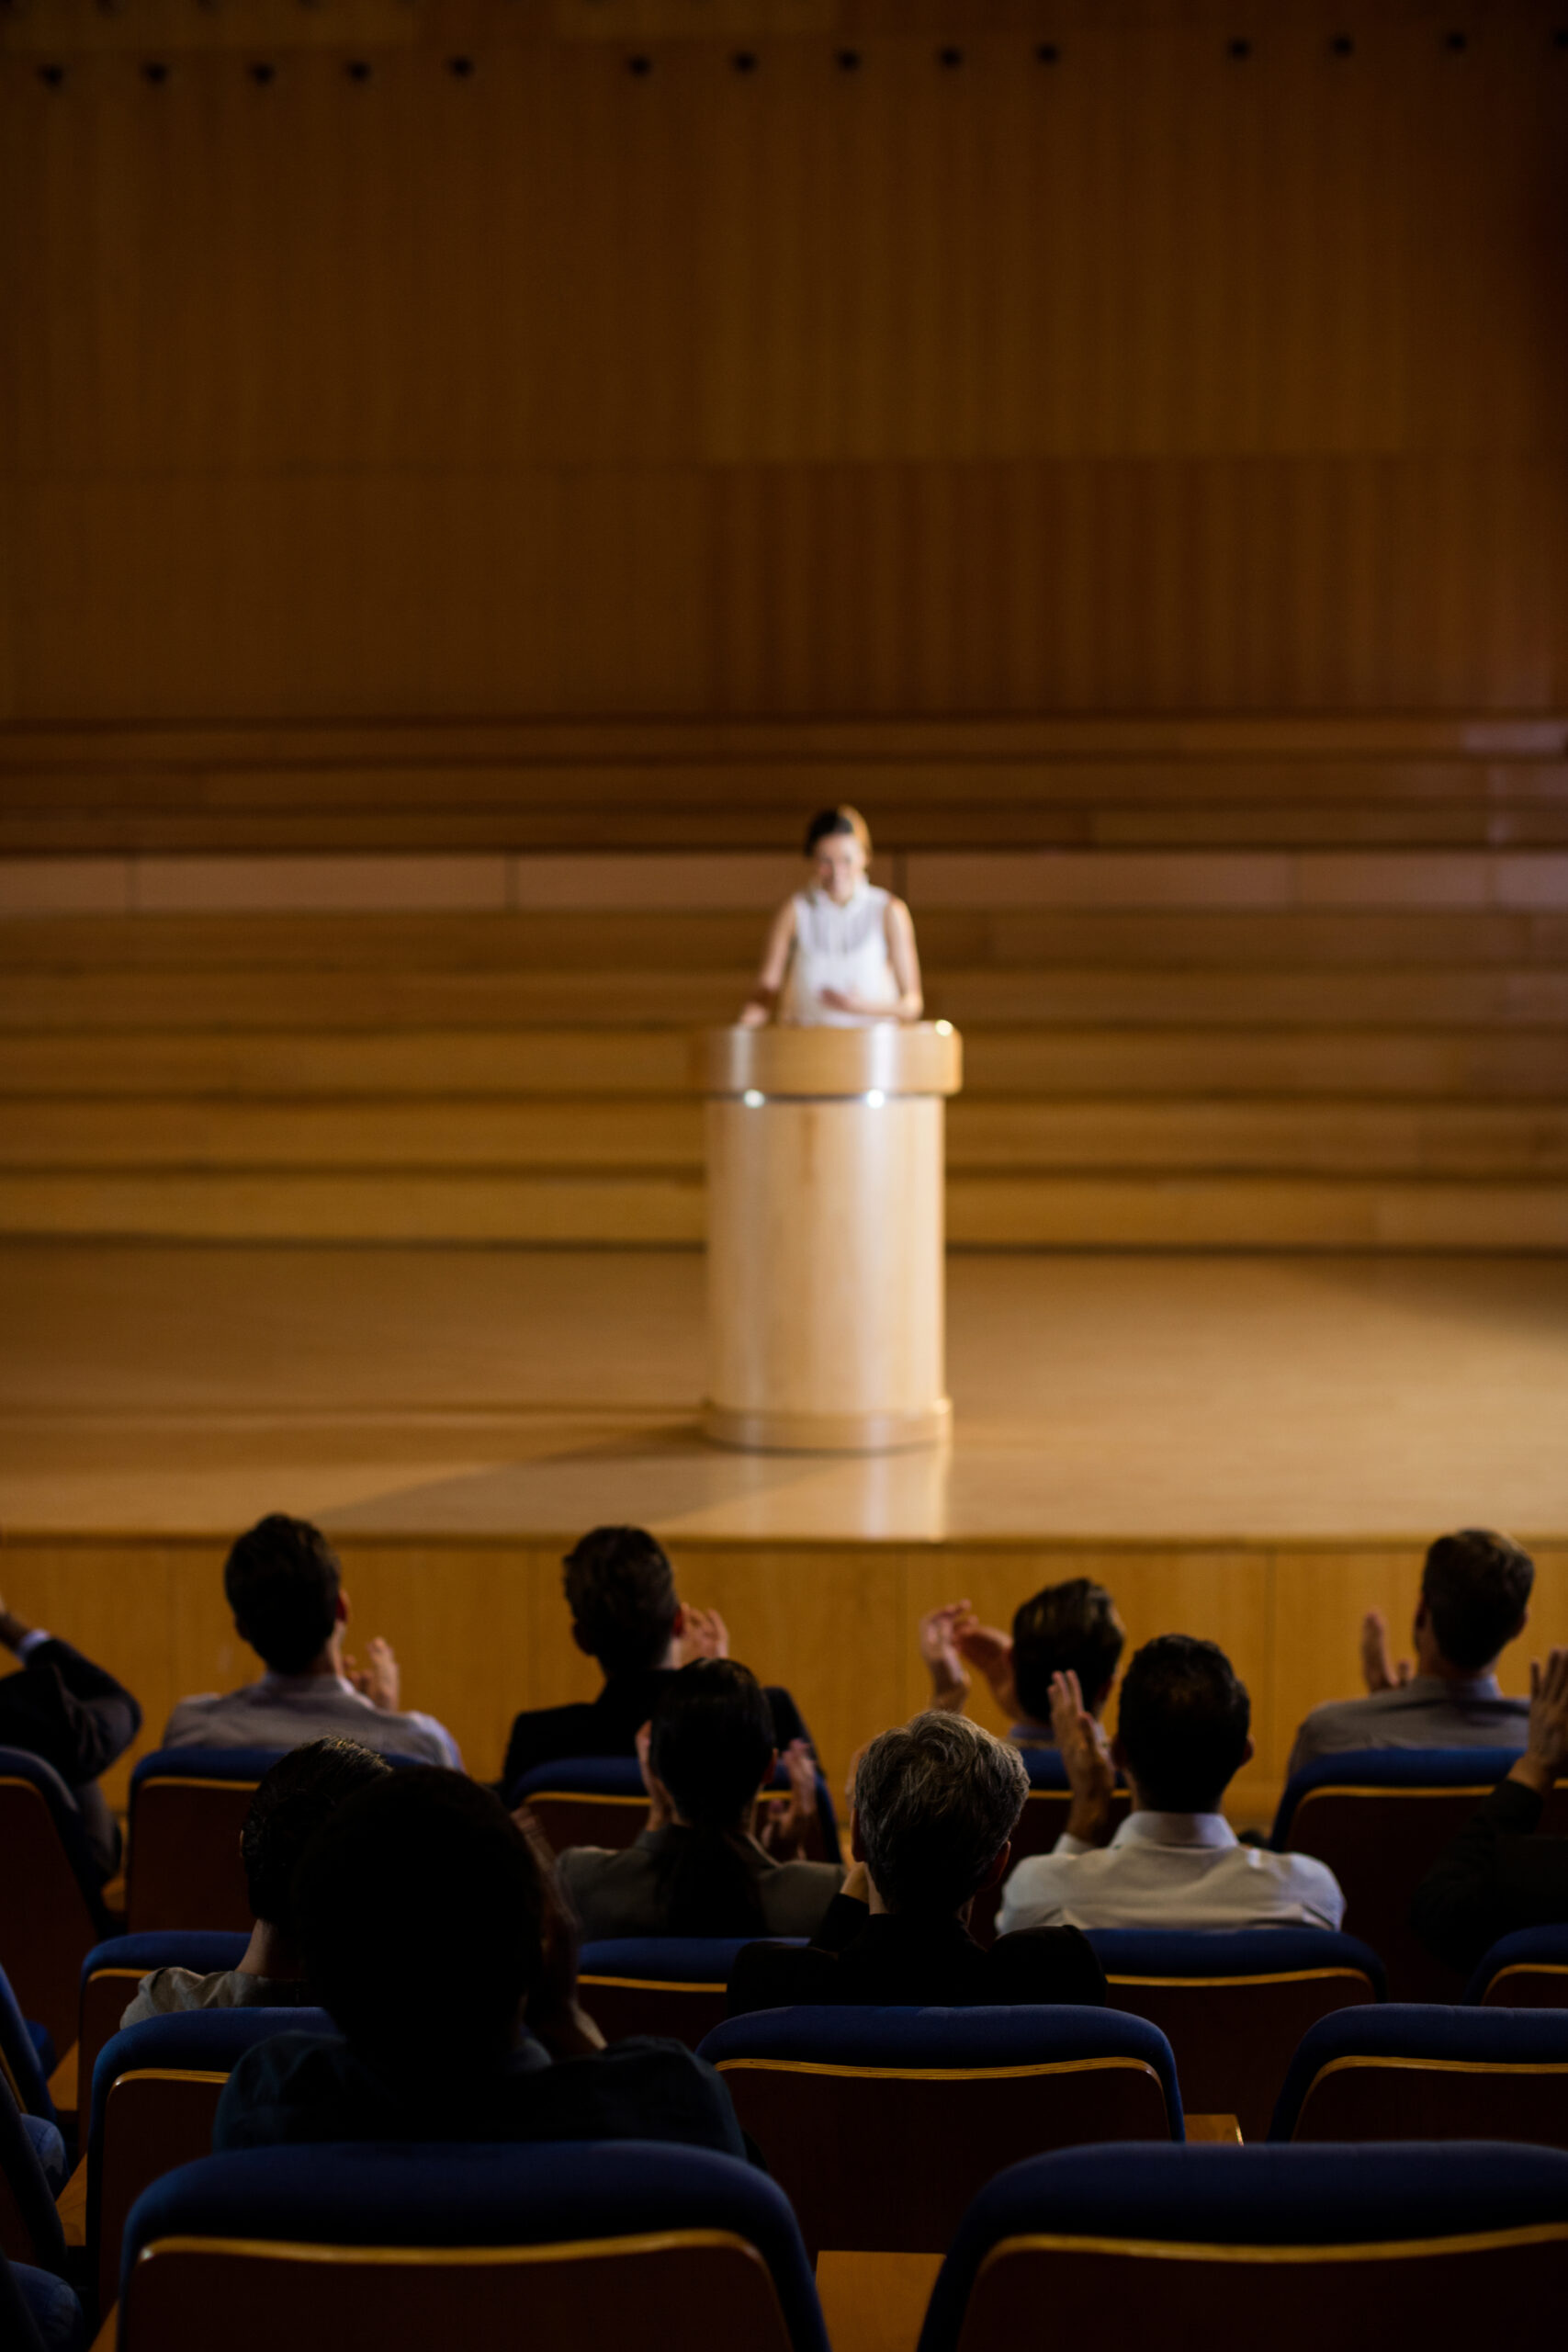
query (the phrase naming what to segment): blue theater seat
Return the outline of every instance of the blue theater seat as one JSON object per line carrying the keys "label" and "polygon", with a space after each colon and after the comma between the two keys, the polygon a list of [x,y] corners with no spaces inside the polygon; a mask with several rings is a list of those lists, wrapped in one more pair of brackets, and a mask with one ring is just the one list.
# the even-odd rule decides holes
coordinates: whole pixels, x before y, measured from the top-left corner
{"label": "blue theater seat", "polygon": [[11,2262],[0,2252],[0,2343],[10,2352],[87,2352],[88,2332],[79,2299],[63,2280],[46,2270]]}
{"label": "blue theater seat", "polygon": [[120,2019],[143,1976],[159,1968],[175,1966],[206,1975],[235,1967],[250,1941],[248,1930],[205,1932],[186,1929],[110,1938],[94,1946],[82,1963],[78,2001],[78,2079],[85,2098],[90,2086],[98,2052],[120,2028]]}
{"label": "blue theater seat", "polygon": [[64,2276],[65,2254],[63,2235],[54,2200],[63,2184],[65,2154],[61,2135],[53,2125],[22,2112],[6,2083],[0,2079],[0,2251],[12,2260]]}
{"label": "blue theater seat", "polygon": [[127,1873],[127,1926],[132,1933],[163,1930],[246,1930],[253,1925],[240,1849],[240,1837],[255,1785],[288,1749],[189,1747],[154,1751],[140,1759],[131,1776]]}
{"label": "blue theater seat", "polygon": [[159,2018],[118,2032],[100,2052],[93,2073],[87,2146],[87,2245],[105,2307],[115,2292],[124,2223],[135,2200],[154,2179],[210,2150],[213,2122],[223,2085],[241,2056],[254,2044],[283,2032],[333,2033],[332,2019],[321,2008],[243,2008],[198,2011]]}
{"label": "blue theater seat", "polygon": [[1269,1927],[1240,1930],[1093,1930],[1089,1937],[1106,1972],[1111,2006],[1150,2019],[1169,2040],[1189,2112],[1235,2114],[1247,2139],[1263,2138],[1291,2059],[1306,2030],[1325,2014],[1384,1998],[1383,1969],[1375,1954],[1353,1938],[1304,1928]]}
{"label": "blue theater seat", "polygon": [[[1388,1749],[1353,1751],[1320,1759],[1292,1779],[1283,1792],[1271,1839],[1275,1849],[1314,1854],[1332,1869],[1347,1896],[1344,1930],[1365,1940],[1383,1960],[1391,1996],[1397,2001],[1456,2001],[1462,1996],[1463,1976],[1429,1955],[1408,1926],[1408,1913],[1415,1890],[1476,1805],[1508,1772],[1517,1751],[1504,1749]],[[1562,1783],[1547,1802],[1545,1826],[1568,1832],[1568,1783]]]}
{"label": "blue theater seat", "polygon": [[73,1991],[82,1956],[111,1928],[100,1893],[100,1875],[71,1791],[51,1767],[26,1750],[0,1747],[0,1951],[17,2002],[27,2018],[39,2020],[61,2053],[70,2047],[75,2030]]}
{"label": "blue theater seat", "polygon": [[1522,1929],[1503,1938],[1483,1956],[1472,1976],[1464,1995],[1465,2003],[1494,2007],[1551,2008],[1568,2007],[1568,1924]]}
{"label": "blue theater seat", "polygon": [[[680,2040],[693,2049],[725,2018],[728,1980],[738,1953],[755,1939],[654,1937],[608,1939],[584,1945],[580,1955],[579,1987],[582,2005],[611,2042],[641,2034],[665,2035]],[[807,1939],[797,1938],[775,1939],[798,1947]]]}
{"label": "blue theater seat", "polygon": [[[526,1801],[556,1853],[576,1846],[592,1846],[619,1850],[632,1844],[646,1822],[649,1801],[637,1758],[604,1757],[560,1759],[539,1766],[521,1777],[507,1794],[512,1806]],[[840,1860],[839,1833],[831,1796],[825,1776],[817,1772],[817,1829],[807,1842],[805,1859]],[[788,1774],[781,1763],[770,1786],[775,1792],[787,1792]]]}
{"label": "blue theater seat", "polygon": [[1271,2141],[1504,2140],[1568,2149],[1568,2011],[1390,2005],[1339,2012],[1311,2028],[1292,2063],[1269,2133]]}
{"label": "blue theater seat", "polygon": [[118,2352],[334,2351],[359,2342],[383,2352],[428,2352],[432,2346],[575,2347],[577,2352],[687,2352],[698,2343],[723,2352],[828,2352],[819,2308],[796,2223],[781,2191],[755,2168],[722,2154],[660,2143],[624,2142],[540,2146],[397,2145],[278,2149],[209,2157],[166,2177],[139,2199],[126,2233]]}
{"label": "blue theater seat", "polygon": [[22,2110],[53,2124],[60,2121],[47,2084],[54,2062],[53,2041],[43,2029],[32,2027],[25,2018],[6,1973],[0,1968],[0,2069]]}
{"label": "blue theater seat", "polygon": [[1385,2352],[1392,2342],[1431,2347],[1529,2342],[1547,2313],[1553,2327],[1568,2290],[1568,2156],[1544,2150],[1473,2144],[1459,2147],[1382,2145],[1078,2149],[1019,2164],[988,2184],[964,2217],[933,2291],[918,2352],[1014,2352],[1039,2345],[1124,2347],[1259,2345],[1273,2352]]}
{"label": "blue theater seat", "polygon": [[1183,2137],[1182,2107],[1172,2054],[1163,2034],[1142,2019],[1103,2009],[1066,2006],[1006,2008],[897,2008],[806,2007],[766,2011],[727,2021],[706,2038],[700,2052],[723,2075],[739,2119],[795,2208],[808,2248],[940,2253],[979,2185],[1018,2156],[1068,2143]]}

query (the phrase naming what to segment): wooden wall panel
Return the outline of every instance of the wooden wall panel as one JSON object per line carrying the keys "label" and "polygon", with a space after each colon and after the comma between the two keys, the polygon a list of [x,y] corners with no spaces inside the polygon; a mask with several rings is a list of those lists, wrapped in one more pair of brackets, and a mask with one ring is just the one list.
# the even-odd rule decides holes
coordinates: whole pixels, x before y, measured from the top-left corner
{"label": "wooden wall panel", "polygon": [[[635,75],[606,0],[598,40],[560,39],[532,0],[423,0],[413,42],[374,49],[367,82],[326,47],[284,50],[265,87],[235,49],[181,49],[154,86],[117,17],[110,47],[41,0],[0,29],[0,475],[16,610],[0,697],[17,719],[562,711],[1539,708],[1568,695],[1568,54],[1539,0],[1496,0],[1457,51],[1436,17],[1387,0],[1276,0],[1240,61],[1219,0],[1058,7],[1059,62],[1040,64],[1032,11],[958,0],[938,15],[843,0],[835,36],[758,37],[755,72],[733,71],[729,39],[654,39]],[[56,22],[64,82],[38,78]]]}

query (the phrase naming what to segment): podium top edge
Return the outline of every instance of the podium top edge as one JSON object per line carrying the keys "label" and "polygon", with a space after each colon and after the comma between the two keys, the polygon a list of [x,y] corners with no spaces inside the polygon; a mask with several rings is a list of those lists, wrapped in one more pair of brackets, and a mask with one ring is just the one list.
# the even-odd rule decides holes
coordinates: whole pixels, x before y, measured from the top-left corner
{"label": "podium top edge", "polygon": [[877,1091],[886,1095],[950,1095],[962,1088],[962,1038],[951,1023],[880,1022],[855,1028],[773,1024],[757,1028],[734,1026],[700,1032],[692,1041],[692,1082],[697,1091],[710,1095],[856,1096]]}

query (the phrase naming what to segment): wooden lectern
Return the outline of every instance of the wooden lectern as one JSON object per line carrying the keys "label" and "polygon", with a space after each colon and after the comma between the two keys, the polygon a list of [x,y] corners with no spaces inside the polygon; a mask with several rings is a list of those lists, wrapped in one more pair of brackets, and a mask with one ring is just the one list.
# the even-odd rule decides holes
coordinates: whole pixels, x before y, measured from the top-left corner
{"label": "wooden lectern", "polygon": [[711,1030],[696,1040],[696,1082],[705,1097],[709,1392],[703,1414],[704,1433],[718,1442],[748,1450],[881,1452],[937,1442],[951,1427],[944,1366],[944,1098],[961,1087],[962,1041],[948,1023],[851,1027],[775,1026]]}

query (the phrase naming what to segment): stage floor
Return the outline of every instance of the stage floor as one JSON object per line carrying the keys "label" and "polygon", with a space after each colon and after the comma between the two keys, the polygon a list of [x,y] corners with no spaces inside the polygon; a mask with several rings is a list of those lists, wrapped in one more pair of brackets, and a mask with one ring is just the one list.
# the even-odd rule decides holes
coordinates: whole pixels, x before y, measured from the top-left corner
{"label": "stage floor", "polygon": [[[0,1509],[6,1532],[219,1533],[285,1507],[348,1534],[566,1534],[596,1521],[647,1521],[667,1536],[740,1540],[1425,1536],[1445,1526],[1481,1521],[1539,1536],[1568,1532],[1568,1262],[1554,1259],[957,1255],[949,1263],[952,1449],[877,1460],[740,1456],[705,1445],[693,1427],[702,1380],[702,1260],[680,1252],[16,1245],[0,1250]],[[802,1279],[834,1279],[829,1248]]]}

